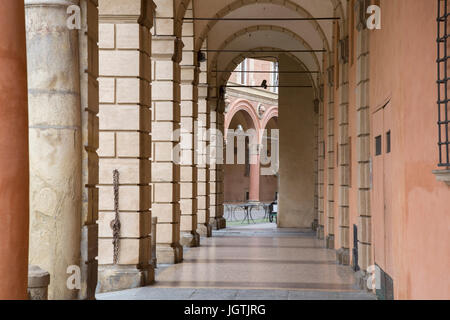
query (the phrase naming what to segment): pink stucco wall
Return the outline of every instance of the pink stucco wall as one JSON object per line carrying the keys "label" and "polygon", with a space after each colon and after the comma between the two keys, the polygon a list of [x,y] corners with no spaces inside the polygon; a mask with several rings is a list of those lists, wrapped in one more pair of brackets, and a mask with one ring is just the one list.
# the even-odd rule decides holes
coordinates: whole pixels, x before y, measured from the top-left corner
{"label": "pink stucco wall", "polygon": [[[385,179],[385,201],[390,209],[388,220],[392,225],[385,227],[391,229],[390,242],[382,247],[380,239],[374,238],[375,262],[393,277],[395,297],[399,299],[417,299],[450,298],[450,281],[447,273],[450,266],[450,208],[448,202],[450,198],[450,187],[438,181],[432,171],[437,169],[438,157],[437,115],[436,28],[436,1],[425,0],[401,1],[381,0],[382,29],[372,32],[370,36],[370,105],[372,114],[390,98],[389,111],[385,114],[384,125],[386,130],[388,125],[392,133],[392,152],[389,159],[385,159],[385,166],[389,166],[390,174]],[[373,211],[373,233],[376,235],[381,212]],[[374,171],[374,179],[384,173]],[[372,124],[376,130],[377,124],[373,120]]]}

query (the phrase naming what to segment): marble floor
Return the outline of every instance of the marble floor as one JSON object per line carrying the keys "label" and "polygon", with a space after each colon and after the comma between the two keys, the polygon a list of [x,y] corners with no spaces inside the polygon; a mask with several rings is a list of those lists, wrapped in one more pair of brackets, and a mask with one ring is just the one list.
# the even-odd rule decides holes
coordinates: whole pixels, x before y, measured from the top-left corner
{"label": "marble floor", "polygon": [[184,262],[176,265],[159,265],[156,274],[156,282],[152,286],[110,293],[98,294],[97,300],[127,300],[131,299],[148,300],[301,300],[317,299],[350,300],[375,299],[374,295],[357,290],[354,286],[354,278],[352,270],[347,266],[336,265],[334,251],[323,248],[323,242],[317,240],[314,233],[310,230],[288,229],[277,229],[275,224],[259,224],[261,225],[238,226],[215,231],[212,238],[201,238],[201,247],[184,250]]}

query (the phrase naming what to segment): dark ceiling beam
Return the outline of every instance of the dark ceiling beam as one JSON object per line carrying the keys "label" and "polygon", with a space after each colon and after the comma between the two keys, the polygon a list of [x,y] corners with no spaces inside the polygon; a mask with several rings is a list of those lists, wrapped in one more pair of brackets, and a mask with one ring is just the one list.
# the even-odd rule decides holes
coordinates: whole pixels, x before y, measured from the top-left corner
{"label": "dark ceiling beam", "polygon": [[189,21],[327,21],[327,20],[331,21],[340,20],[340,18],[338,17],[319,17],[313,18],[315,17],[299,18],[275,18],[277,17],[269,18],[252,18],[248,17],[244,18],[220,18],[214,17],[210,18],[202,17],[186,17],[182,20]]}
{"label": "dark ceiling beam", "polygon": [[213,70],[212,73],[253,73],[272,74],[270,73],[279,74],[316,74],[321,73],[318,71],[261,71],[251,71],[233,70],[235,71],[227,70]]}

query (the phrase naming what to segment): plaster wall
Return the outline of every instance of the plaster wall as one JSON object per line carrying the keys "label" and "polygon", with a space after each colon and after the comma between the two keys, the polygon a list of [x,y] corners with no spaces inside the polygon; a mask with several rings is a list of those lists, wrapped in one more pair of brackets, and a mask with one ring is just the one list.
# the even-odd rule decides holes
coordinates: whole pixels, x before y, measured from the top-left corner
{"label": "plaster wall", "polygon": [[[279,212],[278,223],[279,227],[288,227],[309,228],[314,219],[314,125],[315,118],[313,101],[314,95],[312,88],[288,88],[283,86],[289,85],[308,84],[307,76],[295,74],[280,74],[279,107],[280,149],[280,167]],[[300,66],[292,58],[282,55],[279,60],[280,71],[287,70],[301,70]]]}
{"label": "plaster wall", "polygon": [[[431,172],[437,168],[438,158],[437,140],[436,71],[436,1],[416,0],[413,5],[408,1],[384,1],[381,4],[383,15],[382,29],[372,32],[370,40],[371,61],[370,66],[371,78],[370,82],[371,114],[388,101],[391,117],[384,119],[385,126],[390,125],[392,140],[392,152],[388,163],[391,172],[388,178],[391,184],[390,215],[387,220],[392,224],[384,227],[394,230],[390,241],[383,246],[377,238],[374,243],[375,261],[394,279],[394,293],[396,299],[448,299],[450,295],[450,283],[446,274],[450,264],[450,211],[446,199],[450,199],[450,189],[445,183],[436,181],[436,177]],[[382,212],[373,212],[375,222],[381,220],[379,216]],[[374,180],[384,172],[374,172]],[[379,225],[373,225],[373,230],[377,229]]]}

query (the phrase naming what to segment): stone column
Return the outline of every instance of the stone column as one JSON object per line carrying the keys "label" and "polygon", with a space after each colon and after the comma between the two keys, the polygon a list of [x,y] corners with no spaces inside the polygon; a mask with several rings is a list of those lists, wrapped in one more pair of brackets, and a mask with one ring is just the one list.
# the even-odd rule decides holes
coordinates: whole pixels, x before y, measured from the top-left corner
{"label": "stone column", "polygon": [[158,218],[157,235],[157,259],[159,263],[172,264],[181,262],[183,258],[183,248],[180,244],[180,169],[179,160],[174,157],[179,146],[180,116],[180,66],[183,44],[180,38],[175,35],[174,26],[174,20],[160,19],[160,17],[174,16],[173,2],[157,1],[158,6],[156,24],[153,30],[153,39],[152,62],[153,66],[152,81],[152,126],[153,130],[152,143],[153,152],[152,171],[153,196],[152,201],[153,214]]}
{"label": "stone column", "polygon": [[28,122],[27,97],[27,68],[24,3],[20,1],[14,0],[3,0],[0,6],[0,50],[1,54],[0,59],[0,208],[0,300],[9,299],[27,299],[28,257],[29,200]]}
{"label": "stone column", "polygon": [[[335,118],[334,111],[334,93],[335,89],[334,82],[332,79],[327,85],[328,93],[327,120],[327,193],[327,205],[326,209],[327,219],[326,223],[327,225],[326,230],[327,234],[326,243],[327,248],[331,249],[335,249],[334,240],[334,196],[335,156],[335,151],[334,122]],[[331,67],[331,77],[334,78],[334,72],[333,55],[332,51],[329,55],[329,60]]]}
{"label": "stone column", "polygon": [[[151,243],[151,163],[149,159],[151,155],[151,89],[150,85],[151,75],[151,38],[150,29],[153,24],[154,5],[152,1],[130,0],[125,7],[122,0],[100,0],[100,14],[100,136],[99,237],[99,284],[97,290],[103,292],[133,288],[148,285],[154,281],[154,268],[152,264]],[[112,173],[117,170],[116,180]]]}
{"label": "stone column", "polygon": [[[194,48],[194,26],[193,21],[184,21],[182,28],[182,38],[184,45],[181,66],[181,146],[180,191],[180,203],[181,217],[180,222],[181,236],[180,241],[182,245],[189,247],[196,247],[200,245],[200,236],[197,232],[197,168],[194,162],[194,129],[198,111],[198,71],[195,64],[196,62]],[[193,17],[192,3],[191,3],[186,11],[185,17]]]}
{"label": "stone column", "polygon": [[25,0],[26,10],[28,70],[30,157],[30,241],[29,260],[31,265],[38,265],[50,273],[49,299],[77,299],[79,290],[67,287],[68,271],[80,268],[81,256],[82,162],[82,151],[83,147],[80,86],[79,39],[77,30],[70,30],[67,23],[68,17],[66,10],[69,5],[79,5],[79,1]]}

